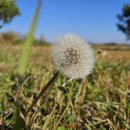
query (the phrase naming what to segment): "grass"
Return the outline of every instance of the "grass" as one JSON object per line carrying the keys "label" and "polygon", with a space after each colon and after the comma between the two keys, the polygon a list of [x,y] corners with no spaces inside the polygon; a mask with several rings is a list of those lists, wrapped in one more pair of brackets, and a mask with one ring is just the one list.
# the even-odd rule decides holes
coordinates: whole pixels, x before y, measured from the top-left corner
{"label": "grass", "polygon": [[[22,45],[0,44],[0,103],[0,129],[5,130],[9,129],[14,130],[129,130],[130,128],[130,64],[129,59],[130,47],[125,45],[124,47],[118,46],[103,46],[94,46],[97,61],[93,70],[93,73],[87,77],[81,80],[70,80],[65,77],[57,72],[54,72],[54,67],[51,61],[50,46],[42,47],[44,46],[36,46],[32,48],[34,31],[36,26],[42,1],[38,0],[38,2],[29,32],[24,44],[22,53],[20,55]],[[31,53],[31,59],[29,57]]]}
{"label": "grass", "polygon": [[[37,130],[130,130],[130,61],[128,60],[130,57],[129,45],[126,50],[119,46],[116,46],[116,50],[108,46],[105,49],[104,46],[94,46],[96,54],[96,62],[95,67],[92,74],[82,80],[75,80],[67,82],[68,79],[61,74],[54,84],[51,89],[46,92],[39,101],[36,107],[34,107],[29,116],[25,117],[26,112],[31,103],[36,96],[46,83],[50,80],[53,75],[54,66],[51,61],[50,51],[50,47],[46,47],[36,46],[32,48],[31,55],[28,66],[27,65],[24,77],[18,76],[18,67],[21,49],[21,45],[8,45],[8,46],[0,44],[0,97],[1,101],[0,106],[0,127],[5,129],[9,128],[12,129],[14,121],[13,121],[15,110],[15,101],[16,91],[19,86],[23,86],[23,89],[19,98],[20,112],[20,129],[30,130],[28,129]],[[96,52],[100,49],[98,48],[107,50],[107,55],[103,56]],[[66,83],[65,87],[62,85]]]}

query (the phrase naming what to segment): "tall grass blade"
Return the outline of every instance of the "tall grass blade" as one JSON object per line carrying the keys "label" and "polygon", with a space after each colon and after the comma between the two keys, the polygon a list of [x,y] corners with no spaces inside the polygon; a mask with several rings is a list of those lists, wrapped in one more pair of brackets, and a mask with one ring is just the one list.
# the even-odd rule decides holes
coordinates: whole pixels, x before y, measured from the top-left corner
{"label": "tall grass blade", "polygon": [[22,55],[20,60],[19,69],[19,74],[22,75],[25,73],[25,69],[28,63],[30,51],[31,47],[33,43],[33,37],[36,26],[38,19],[42,3],[42,0],[38,0],[37,6],[35,12],[31,25],[26,39],[25,43],[23,47]]}

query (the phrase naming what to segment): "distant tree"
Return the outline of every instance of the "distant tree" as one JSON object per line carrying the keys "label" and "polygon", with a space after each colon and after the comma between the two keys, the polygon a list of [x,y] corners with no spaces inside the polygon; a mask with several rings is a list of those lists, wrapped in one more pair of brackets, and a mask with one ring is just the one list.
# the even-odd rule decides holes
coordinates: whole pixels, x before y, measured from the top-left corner
{"label": "distant tree", "polygon": [[20,14],[19,11],[19,10],[15,3],[15,0],[0,0],[0,28],[2,28],[5,23],[9,23],[14,17]]}
{"label": "distant tree", "polygon": [[121,14],[118,14],[117,17],[119,19],[119,23],[117,25],[118,29],[124,33],[126,36],[128,41],[129,39],[130,41],[130,4],[125,4],[122,9],[122,10]]}

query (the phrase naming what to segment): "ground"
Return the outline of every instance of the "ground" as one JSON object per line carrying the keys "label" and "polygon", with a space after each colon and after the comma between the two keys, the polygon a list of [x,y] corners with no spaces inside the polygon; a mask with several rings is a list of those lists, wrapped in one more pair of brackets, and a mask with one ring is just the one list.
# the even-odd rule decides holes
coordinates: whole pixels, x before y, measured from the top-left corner
{"label": "ground", "polygon": [[33,46],[30,57],[29,63],[26,72],[25,77],[20,77],[17,72],[18,72],[19,61],[21,53],[22,45],[0,44],[0,96],[1,98],[0,113],[4,110],[4,114],[0,114],[0,122],[2,122],[2,115],[4,115],[4,122],[5,128],[9,127],[12,128],[14,123],[12,123],[13,119],[14,109],[15,104],[14,100],[18,86],[22,83],[24,87],[21,91],[19,102],[20,102],[21,119],[23,124],[24,128],[25,129],[29,128],[35,130],[43,130],[41,129],[50,130],[130,130],[130,64],[130,46],[126,45],[92,45],[93,50],[94,49],[96,57],[96,63],[93,72],[89,76],[82,80],[74,80],[68,83],[63,88],[62,86],[68,79],[62,75],[56,80],[54,85],[43,96],[40,100],[35,108],[30,114],[28,118],[25,119],[24,115],[29,105],[43,87],[51,78],[53,73],[54,67],[51,58],[51,46]]}

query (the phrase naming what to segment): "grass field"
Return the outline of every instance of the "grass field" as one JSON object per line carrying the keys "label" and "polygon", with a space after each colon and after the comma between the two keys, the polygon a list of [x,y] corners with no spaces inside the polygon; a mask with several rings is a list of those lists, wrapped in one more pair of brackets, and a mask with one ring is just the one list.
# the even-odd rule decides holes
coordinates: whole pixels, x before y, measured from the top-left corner
{"label": "grass field", "polygon": [[[17,88],[22,85],[22,89],[20,92],[20,99],[19,97],[20,105],[20,124],[21,129],[30,130],[30,129],[35,130],[130,130],[130,46],[126,45],[93,45],[96,57],[96,63],[92,74],[82,80],[73,80],[68,82],[66,76],[60,75],[54,84],[43,96],[27,118],[25,118],[25,114],[28,107],[44,85],[47,83],[52,76],[54,69],[54,67],[51,61],[51,47],[35,46],[32,49],[30,58],[28,66],[26,69],[26,73],[24,77],[20,77],[18,74],[18,67],[21,51],[21,45],[10,45],[0,44],[0,110],[0,129],[5,128],[5,130],[10,128],[11,129],[14,123],[14,107]],[[67,82],[66,86],[62,85]]]}

